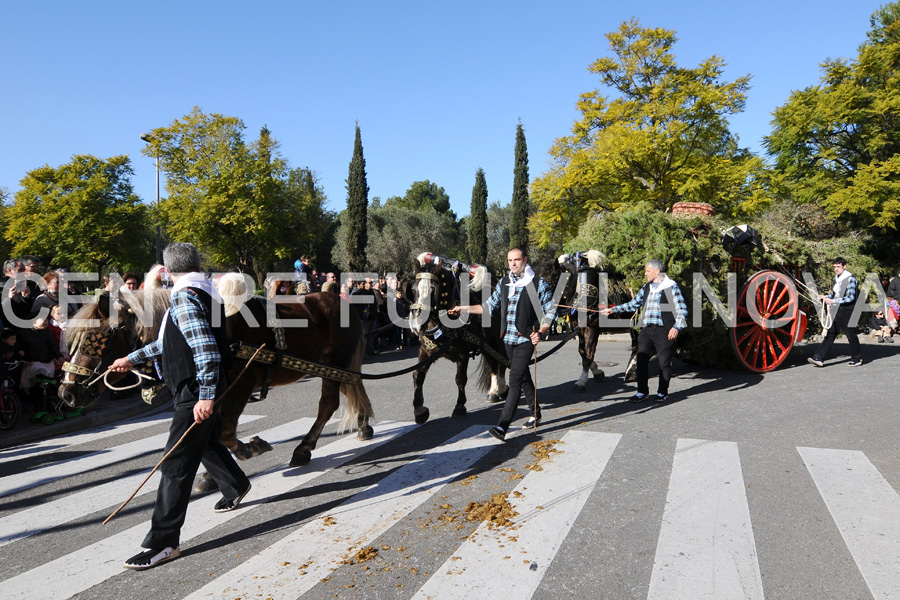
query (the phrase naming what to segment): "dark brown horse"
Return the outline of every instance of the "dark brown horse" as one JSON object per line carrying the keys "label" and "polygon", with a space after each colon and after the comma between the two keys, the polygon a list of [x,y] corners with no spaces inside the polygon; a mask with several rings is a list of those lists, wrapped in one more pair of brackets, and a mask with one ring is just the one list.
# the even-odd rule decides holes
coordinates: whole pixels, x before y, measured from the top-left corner
{"label": "dark brown horse", "polygon": [[[341,323],[343,301],[337,294],[317,293],[274,306],[278,319],[306,319],[306,327],[286,326],[277,332],[267,325],[267,306],[265,298],[250,297],[238,312],[227,317],[226,326],[230,342],[259,347],[266,343],[266,350],[274,351],[279,345],[284,346],[284,354],[345,371],[359,371],[362,363],[364,338],[362,324],[349,306],[344,307],[345,327]],[[148,291],[121,295],[111,317],[109,295],[101,295],[98,302],[86,306],[73,317],[84,323],[69,328],[67,335],[72,342],[72,357],[59,391],[60,397],[71,406],[87,406],[96,400],[104,384],[103,379],[88,387],[87,383],[105,370],[110,363],[156,338],[164,311],[169,305],[169,292],[165,290]],[[341,393],[347,400],[341,427],[356,424],[359,439],[371,439],[373,431],[367,420],[374,414],[362,381],[354,385],[323,377],[317,417],[312,427],[294,451],[290,464],[295,467],[307,464],[325,425],[339,406]],[[260,389],[267,377],[267,366],[255,361],[240,378],[235,380],[247,361],[235,358],[227,377],[234,385],[221,400],[222,442],[237,458],[244,460],[270,450],[272,446],[256,437],[245,444],[236,438],[238,419],[254,390]],[[292,383],[304,377],[305,373],[283,367],[271,369],[269,386],[277,386]],[[114,383],[122,374],[109,374],[109,382]]]}
{"label": "dark brown horse", "polygon": [[[625,372],[626,381],[633,377],[635,369],[636,339],[634,329],[623,322],[623,327],[601,328],[599,309],[626,302],[630,299],[624,288],[621,279],[614,274],[605,271],[605,257],[599,251],[591,250],[586,252],[560,256],[557,261],[558,269],[569,272],[569,276],[561,304],[574,308],[560,308],[558,314],[569,311],[576,324],[578,343],[578,350],[582,360],[582,372],[574,387],[574,392],[584,392],[591,373],[596,381],[602,381],[606,375],[595,362],[595,355],[600,333],[610,331],[618,333],[630,332],[632,337],[632,354]],[[609,317],[615,319],[630,319],[630,315],[614,316]]]}
{"label": "dark brown horse", "polygon": [[[461,275],[468,272],[472,278],[467,286],[470,295],[467,304],[481,303],[481,286],[487,273],[486,267],[467,264],[422,252],[414,262],[415,283],[412,287],[412,301],[409,318],[411,329],[420,339],[419,363],[425,362],[437,352],[457,365],[456,383],[458,390],[457,401],[451,416],[461,417],[466,415],[466,399],[467,368],[470,357],[478,354],[482,356],[478,382],[481,389],[488,393],[488,401],[496,402],[505,397],[508,387],[505,382],[506,356],[500,337],[499,323],[494,319],[489,328],[484,328],[482,319],[475,315],[469,315],[467,324],[447,316],[446,310],[459,304],[464,290]],[[413,373],[414,393],[413,405],[416,424],[423,424],[429,419],[429,410],[424,404],[423,386],[430,363]]]}

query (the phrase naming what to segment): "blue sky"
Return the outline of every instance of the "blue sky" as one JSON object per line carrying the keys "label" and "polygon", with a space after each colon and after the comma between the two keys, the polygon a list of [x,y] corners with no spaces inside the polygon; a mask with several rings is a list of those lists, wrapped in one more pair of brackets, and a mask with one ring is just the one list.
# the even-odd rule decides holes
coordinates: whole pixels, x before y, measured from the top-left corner
{"label": "blue sky", "polygon": [[579,94],[599,87],[586,66],[610,52],[604,35],[634,16],[645,26],[673,28],[680,39],[674,50],[680,65],[691,66],[716,53],[728,63],[726,78],[753,75],[746,111],[730,121],[742,144],[759,151],[761,138],[769,132],[772,110],[785,102],[791,91],[816,83],[824,58],[855,57],[879,2],[760,0],[753,2],[572,1],[338,2],[244,2],[216,1],[49,2],[5,2],[0,10],[3,46],[0,62],[0,186],[14,193],[26,171],[45,165],[57,166],[84,152],[105,158],[126,153],[133,159],[135,191],[147,202],[156,199],[154,159],[142,156],[139,134],[189,113],[193,106],[243,119],[251,140],[265,123],[280,142],[282,154],[294,166],[316,170],[334,211],[346,205],[345,181],[352,152],[355,121],[361,128],[371,197],[402,195],[414,181],[428,179],[444,187],[458,216],[468,214],[476,169],[485,169],[490,201],[510,202],[512,188],[515,126],[520,118],[525,129],[532,180],[547,169],[547,152],[555,138],[566,134],[577,116],[575,105]]}

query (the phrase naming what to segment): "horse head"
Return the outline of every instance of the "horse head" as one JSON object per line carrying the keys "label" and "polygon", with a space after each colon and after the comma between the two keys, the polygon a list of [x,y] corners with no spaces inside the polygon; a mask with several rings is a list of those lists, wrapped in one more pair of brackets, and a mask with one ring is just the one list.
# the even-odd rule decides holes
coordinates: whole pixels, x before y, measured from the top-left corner
{"label": "horse head", "polygon": [[[59,397],[71,407],[88,406],[94,402],[105,387],[105,381],[99,378],[113,361],[148,343],[156,338],[163,314],[168,306],[169,290],[143,290],[138,292],[122,291],[116,294],[101,293],[96,302],[86,305],[74,315],[66,332],[70,341],[71,359],[63,365],[64,376],[58,391]],[[110,384],[120,379],[124,375],[111,373],[108,377]]]}
{"label": "horse head", "polygon": [[487,274],[487,268],[476,264],[470,264],[425,252],[419,255],[414,262],[415,282],[412,287],[412,300],[409,317],[411,330],[418,335],[431,335],[440,328],[439,313],[460,304],[461,278],[466,272],[470,277],[467,286],[470,291],[480,290]]}

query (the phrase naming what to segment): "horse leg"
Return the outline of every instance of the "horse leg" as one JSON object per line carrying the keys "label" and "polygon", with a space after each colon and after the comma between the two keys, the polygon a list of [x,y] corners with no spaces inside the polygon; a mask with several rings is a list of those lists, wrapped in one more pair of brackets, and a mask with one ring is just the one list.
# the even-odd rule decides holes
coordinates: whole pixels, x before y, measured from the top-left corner
{"label": "horse leg", "polygon": [[[574,392],[581,393],[586,392],[586,386],[590,373],[590,367],[593,362],[593,356],[588,360],[587,345],[587,340],[589,328],[583,327],[578,330],[577,339],[578,337],[578,351],[581,358],[582,368],[582,372],[574,387]],[[596,339],[594,343],[596,344]]]}
{"label": "horse leg", "polygon": [[635,382],[637,379],[636,369],[637,365],[636,361],[637,353],[637,341],[638,335],[634,328],[630,329],[630,334],[632,343],[631,350],[631,354],[625,371],[624,380],[627,383]]}
{"label": "horse leg", "polygon": [[[424,424],[428,419],[430,415],[429,409],[424,406],[424,400],[423,387],[425,378],[430,365],[426,365],[418,370],[413,372],[414,394],[413,404],[415,420],[416,424]],[[418,356],[420,364],[425,357],[424,351]]]}
{"label": "horse leg", "polygon": [[357,424],[358,432],[357,436],[359,440],[364,441],[372,439],[374,435],[374,431],[372,427],[369,423],[369,416],[360,414],[357,418]]}
{"label": "horse leg", "polygon": [[599,329],[595,327],[588,327],[589,333],[586,340],[586,360],[589,361],[589,368],[596,382],[602,382],[605,377],[605,373],[599,367],[595,361],[595,357],[599,336]]}
{"label": "horse leg", "polygon": [[455,380],[458,388],[458,394],[457,403],[452,413],[452,417],[464,417],[466,414],[466,399],[465,388],[467,381],[467,368],[469,359],[467,354],[462,354],[457,363],[457,372]]}
{"label": "horse leg", "polygon": [[339,407],[339,394],[340,384],[323,378],[317,417],[311,428],[302,441],[295,449],[290,462],[290,466],[295,467],[307,465],[311,459],[311,452],[315,447],[325,425]]}
{"label": "horse leg", "polygon": [[246,444],[237,438],[236,433],[239,417],[242,413],[247,403],[255,385],[255,379],[249,377],[236,383],[227,396],[223,397],[221,404],[222,434],[220,439],[225,446],[230,449],[234,457],[242,461],[272,450],[272,445],[257,436],[252,437]]}
{"label": "horse leg", "polygon": [[503,401],[508,391],[508,386],[505,381],[505,367],[498,364],[491,374],[491,384],[487,396],[487,402],[492,403],[497,403]]}

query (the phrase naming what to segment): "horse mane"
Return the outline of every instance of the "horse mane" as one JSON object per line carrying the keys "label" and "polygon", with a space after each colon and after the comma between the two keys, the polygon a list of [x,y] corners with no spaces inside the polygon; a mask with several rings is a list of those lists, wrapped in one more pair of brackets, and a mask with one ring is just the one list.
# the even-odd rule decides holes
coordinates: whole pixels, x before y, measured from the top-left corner
{"label": "horse mane", "polygon": [[[133,292],[119,292],[118,297],[120,303],[124,302],[125,308],[134,318],[119,319],[131,328],[136,337],[140,339],[143,344],[149,343],[157,338],[163,315],[170,305],[170,290],[164,289],[146,289]],[[70,320],[72,324],[67,327],[66,336],[68,340],[79,340],[86,332],[95,332],[106,333],[112,329],[108,314],[104,312],[107,308],[99,300],[84,305]],[[149,323],[137,317],[139,312],[142,316],[146,312],[145,307],[149,310]],[[99,325],[90,326],[90,321],[98,321]]]}
{"label": "horse mane", "polygon": [[253,294],[247,284],[245,276],[240,273],[226,273],[219,278],[215,283],[216,287],[223,299],[225,310],[225,316],[229,317],[239,312],[241,308]]}
{"label": "horse mane", "polygon": [[153,265],[146,275],[144,280],[143,289],[154,290],[162,289],[162,284],[160,280],[160,273],[164,270],[164,266],[160,264]]}

